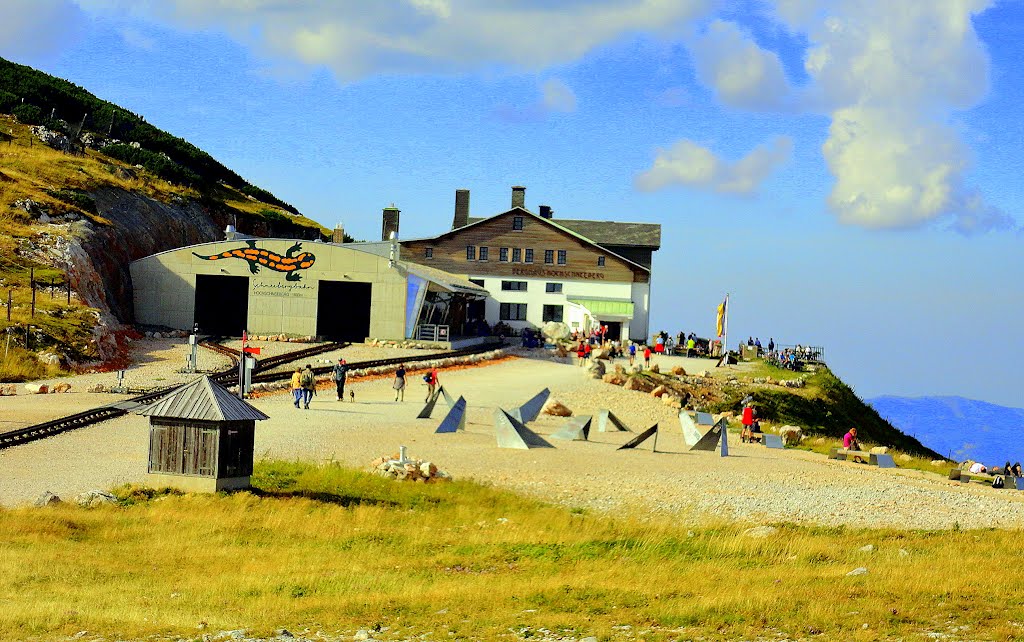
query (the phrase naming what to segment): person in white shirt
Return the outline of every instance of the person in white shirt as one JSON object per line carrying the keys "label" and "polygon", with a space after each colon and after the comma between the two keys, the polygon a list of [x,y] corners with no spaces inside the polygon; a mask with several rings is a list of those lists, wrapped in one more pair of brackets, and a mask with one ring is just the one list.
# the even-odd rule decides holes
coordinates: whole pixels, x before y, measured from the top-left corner
{"label": "person in white shirt", "polygon": [[969,467],[969,472],[975,474],[987,473],[987,467],[979,462],[975,462]]}

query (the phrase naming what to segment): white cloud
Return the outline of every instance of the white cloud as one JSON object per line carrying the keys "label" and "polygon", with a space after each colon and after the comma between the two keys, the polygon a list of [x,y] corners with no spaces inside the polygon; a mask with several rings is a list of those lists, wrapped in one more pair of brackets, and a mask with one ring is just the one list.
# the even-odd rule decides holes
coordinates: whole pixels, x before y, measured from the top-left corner
{"label": "white cloud", "polygon": [[659,151],[651,168],[637,176],[635,182],[637,188],[644,191],[652,191],[675,185],[680,185],[730,194],[750,195],[780,166],[789,159],[792,149],[792,141],[786,137],[777,137],[769,143],[760,145],[736,162],[731,163],[718,157],[714,152],[690,140],[680,140],[669,149]]}
{"label": "white cloud", "polygon": [[804,65],[812,80],[810,95],[813,107],[831,114],[832,122],[822,153],[837,181],[828,202],[841,222],[871,228],[904,228],[949,219],[955,229],[967,233],[1010,227],[1013,221],[964,184],[963,174],[971,165],[971,152],[951,125],[954,112],[974,106],[987,94],[989,66],[987,55],[972,26],[971,16],[989,6],[989,0],[937,0],[900,4],[897,12],[891,3],[844,0],[829,5],[830,13],[824,14],[811,3],[795,1],[787,15],[803,21],[811,42]]}
{"label": "white cloud", "polygon": [[79,13],[77,7],[67,0],[1,0],[0,5],[0,56],[15,57],[48,53],[67,43],[68,39],[74,36],[78,25]]}
{"label": "white cloud", "polygon": [[556,78],[550,78],[540,85],[541,96],[538,100],[524,107],[519,107],[506,104],[497,107],[494,112],[499,118],[508,122],[519,123],[544,121],[552,112],[561,112],[566,113],[576,111],[577,101],[574,91],[563,81]]}
{"label": "white cloud", "polygon": [[562,81],[555,78],[551,78],[544,82],[542,86],[542,104],[545,109],[549,111],[566,112],[571,112],[575,111],[577,104],[576,96],[572,89]]}
{"label": "white cloud", "polygon": [[132,47],[148,51],[153,51],[156,47],[156,41],[151,37],[146,35],[134,27],[128,26],[120,29],[119,33],[126,44]]}
{"label": "white cloud", "polygon": [[327,66],[342,80],[353,81],[376,73],[459,73],[501,64],[532,71],[575,60],[597,46],[634,32],[673,34],[692,19],[709,11],[714,0],[569,0],[558,3],[536,2],[496,2],[492,0],[334,0],[115,0],[78,0],[82,5],[99,10],[117,9],[157,19],[171,19],[191,29],[219,29],[269,55],[289,57],[306,64]]}
{"label": "white cloud", "polygon": [[791,103],[791,90],[786,80],[781,62],[775,53],[762,49],[734,23],[714,20],[704,32],[693,39],[690,45],[699,81],[713,89],[720,100],[730,106],[749,109],[781,109]]}

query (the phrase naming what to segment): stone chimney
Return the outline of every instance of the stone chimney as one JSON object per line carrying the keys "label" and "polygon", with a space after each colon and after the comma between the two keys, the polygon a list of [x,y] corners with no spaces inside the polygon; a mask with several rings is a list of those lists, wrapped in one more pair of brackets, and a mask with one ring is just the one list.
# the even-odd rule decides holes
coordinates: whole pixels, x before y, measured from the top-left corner
{"label": "stone chimney", "polygon": [[523,186],[513,186],[512,189],[511,208],[519,207],[525,209],[525,194],[526,188]]}
{"label": "stone chimney", "polygon": [[333,231],[332,238],[332,242],[338,244],[344,243],[344,226],[342,222],[339,222],[336,226]]}
{"label": "stone chimney", "polygon": [[390,207],[383,208],[382,217],[382,240],[386,241],[390,239],[393,232],[395,238],[398,238],[399,228],[400,210],[392,204]]}
{"label": "stone chimney", "polygon": [[549,220],[553,218],[553,212],[550,206],[546,205],[539,205],[539,214],[542,218],[549,219]]}
{"label": "stone chimney", "polygon": [[468,225],[470,202],[470,190],[466,189],[457,189],[455,192],[455,208],[452,229],[456,229]]}

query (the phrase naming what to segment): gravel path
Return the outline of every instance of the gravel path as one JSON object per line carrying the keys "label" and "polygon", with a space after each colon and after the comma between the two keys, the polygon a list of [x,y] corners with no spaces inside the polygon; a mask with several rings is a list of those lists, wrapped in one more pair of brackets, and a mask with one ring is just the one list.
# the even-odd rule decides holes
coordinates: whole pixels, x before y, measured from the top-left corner
{"label": "gravel path", "polygon": [[[472,478],[565,504],[604,510],[646,510],[660,513],[730,518],[748,522],[791,522],[924,529],[970,525],[1024,527],[1024,494],[956,483],[918,470],[888,470],[829,460],[818,454],[796,450],[776,451],[731,440],[730,457],[686,451],[675,412],[649,396],[584,378],[579,367],[528,359],[513,359],[489,366],[441,372],[442,385],[469,401],[466,432],[447,435],[433,434],[445,411],[441,403],[430,420],[417,420],[426,386],[411,377],[405,403],[396,403],[389,379],[350,383],[358,402],[336,402],[331,388],[322,389],[308,411],[295,409],[286,394],[270,395],[253,402],[272,418],[257,425],[256,456],[321,461],[335,460],[363,468],[376,456],[397,452],[399,445],[407,445],[411,455],[432,461],[458,478]],[[145,418],[130,416],[0,452],[0,505],[26,504],[47,489],[64,496],[144,478],[148,430]],[[495,408],[518,406],[544,387],[579,415],[609,407],[636,432],[658,421],[662,428],[656,454],[647,443],[632,452],[614,450],[633,434],[592,432],[590,442],[552,441],[554,449],[508,450],[495,447],[492,416]],[[529,426],[541,435],[551,435],[566,420],[544,416]],[[17,413],[21,407],[5,406]]]}

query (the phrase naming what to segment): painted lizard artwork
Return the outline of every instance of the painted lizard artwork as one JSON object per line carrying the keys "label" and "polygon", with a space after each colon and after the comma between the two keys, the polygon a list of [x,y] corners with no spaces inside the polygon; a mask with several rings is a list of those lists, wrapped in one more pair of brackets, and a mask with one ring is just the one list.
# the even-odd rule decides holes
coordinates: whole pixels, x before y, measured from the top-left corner
{"label": "painted lizard artwork", "polygon": [[316,259],[315,255],[309,252],[302,252],[296,255],[302,248],[302,243],[296,243],[282,256],[265,249],[257,248],[255,239],[246,241],[248,247],[231,249],[214,255],[204,256],[193,252],[194,256],[204,260],[218,260],[234,258],[246,261],[252,274],[257,274],[261,265],[275,271],[285,273],[288,281],[301,281],[301,276],[297,271],[308,269],[314,264]]}

